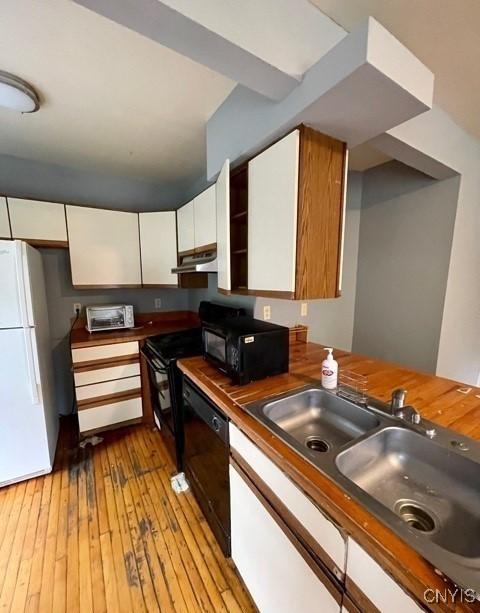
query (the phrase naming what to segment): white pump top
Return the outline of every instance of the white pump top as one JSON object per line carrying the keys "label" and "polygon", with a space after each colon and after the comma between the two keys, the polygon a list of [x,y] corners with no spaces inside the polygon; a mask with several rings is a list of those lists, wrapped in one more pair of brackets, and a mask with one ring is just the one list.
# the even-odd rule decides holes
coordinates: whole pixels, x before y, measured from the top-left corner
{"label": "white pump top", "polygon": [[333,361],[333,348],[325,347],[324,350],[329,352],[326,358],[329,361]]}

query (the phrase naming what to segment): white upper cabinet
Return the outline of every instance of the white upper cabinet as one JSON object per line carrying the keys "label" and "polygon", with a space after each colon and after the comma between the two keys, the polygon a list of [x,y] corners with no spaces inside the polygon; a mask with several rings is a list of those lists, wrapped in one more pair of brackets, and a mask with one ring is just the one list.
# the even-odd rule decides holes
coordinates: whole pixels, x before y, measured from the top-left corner
{"label": "white upper cabinet", "polygon": [[129,212],[105,210],[86,207],[67,205],[66,209],[68,229],[72,279],[73,285],[77,287],[101,286],[105,287],[118,286],[141,286],[141,271],[138,214]]}
{"label": "white upper cabinet", "polygon": [[0,238],[11,238],[10,226],[9,222],[7,206],[6,197],[0,197]]}
{"label": "white upper cabinet", "polygon": [[13,238],[31,240],[32,242],[39,241],[58,243],[66,245],[68,240],[64,205],[59,203],[13,198],[8,197],[8,206]]}
{"label": "white upper cabinet", "polygon": [[193,250],[195,247],[194,222],[194,200],[186,204],[177,210],[177,221],[178,243],[178,252],[181,253],[187,251]]}
{"label": "white upper cabinet", "polygon": [[177,264],[177,249],[176,216],[175,211],[139,213],[141,255],[143,285],[168,286],[178,286],[178,276],[170,272]]}
{"label": "white upper cabinet", "polygon": [[295,130],[251,160],[248,165],[248,289],[254,291],[295,292],[295,278],[297,235],[298,172],[299,168],[299,130]]}
{"label": "white upper cabinet", "polygon": [[194,200],[194,246],[197,248],[216,243],[217,239],[216,220],[216,186],[214,184],[197,196]]}
{"label": "white upper cabinet", "polygon": [[231,273],[230,250],[230,164],[227,158],[221,170],[216,183],[216,217],[217,239],[218,288],[227,291],[231,291]]}

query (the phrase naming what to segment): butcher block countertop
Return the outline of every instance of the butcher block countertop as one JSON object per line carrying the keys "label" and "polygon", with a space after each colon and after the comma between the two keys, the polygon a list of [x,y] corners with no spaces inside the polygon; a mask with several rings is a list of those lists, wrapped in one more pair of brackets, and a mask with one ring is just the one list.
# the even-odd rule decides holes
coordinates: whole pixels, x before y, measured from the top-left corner
{"label": "butcher block countertop", "polygon": [[[322,345],[310,343],[297,343],[290,347],[290,372],[243,386],[232,385],[228,378],[200,357],[184,359],[178,363],[182,371],[208,395],[244,433],[264,451],[270,458],[336,522],[362,546],[376,561],[423,604],[425,589],[430,588],[444,590],[447,586],[444,580],[430,564],[361,505],[351,498],[334,482],[305,460],[285,443],[242,409],[242,405],[311,384],[319,384],[321,373],[321,363],[325,355]],[[363,356],[337,350],[333,353],[339,363],[339,367],[368,377],[368,395],[389,403],[392,390],[401,386],[408,390],[407,401],[419,411],[423,417],[467,436],[480,439],[480,389]],[[459,603],[429,605],[432,610],[465,611],[478,611],[478,604]]]}
{"label": "butcher block countertop", "polygon": [[170,311],[166,312],[139,314],[135,314],[135,328],[122,330],[102,331],[90,333],[86,330],[85,325],[86,322],[84,318],[80,318],[72,331],[71,338],[71,348],[73,349],[100,345],[121,343],[131,341],[140,341],[152,336],[200,326],[197,313],[189,311]]}

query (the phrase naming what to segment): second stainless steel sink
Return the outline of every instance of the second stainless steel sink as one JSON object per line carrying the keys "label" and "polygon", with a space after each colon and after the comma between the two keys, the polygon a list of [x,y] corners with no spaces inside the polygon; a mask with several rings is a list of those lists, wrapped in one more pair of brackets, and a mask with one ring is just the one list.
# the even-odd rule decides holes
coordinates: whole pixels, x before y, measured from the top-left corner
{"label": "second stainless steel sink", "polygon": [[372,413],[321,389],[309,388],[294,394],[264,404],[261,409],[262,415],[301,444],[313,451],[320,453],[335,449],[375,428],[379,425],[379,420]]}
{"label": "second stainless steel sink", "polygon": [[466,558],[480,558],[480,476],[479,465],[467,458],[454,453],[449,449],[429,441],[416,432],[400,427],[388,427],[337,455],[336,462],[340,472],[388,509],[403,519],[411,528],[422,533],[445,550]]}

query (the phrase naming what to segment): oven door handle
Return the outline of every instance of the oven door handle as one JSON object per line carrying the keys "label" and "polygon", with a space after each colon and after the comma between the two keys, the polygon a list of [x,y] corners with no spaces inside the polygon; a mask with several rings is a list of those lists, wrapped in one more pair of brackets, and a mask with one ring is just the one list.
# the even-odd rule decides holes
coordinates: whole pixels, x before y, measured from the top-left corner
{"label": "oven door handle", "polygon": [[143,356],[146,360],[150,367],[155,371],[161,374],[167,375],[168,373],[158,358],[152,357],[148,354],[145,350],[141,349],[141,352]]}

